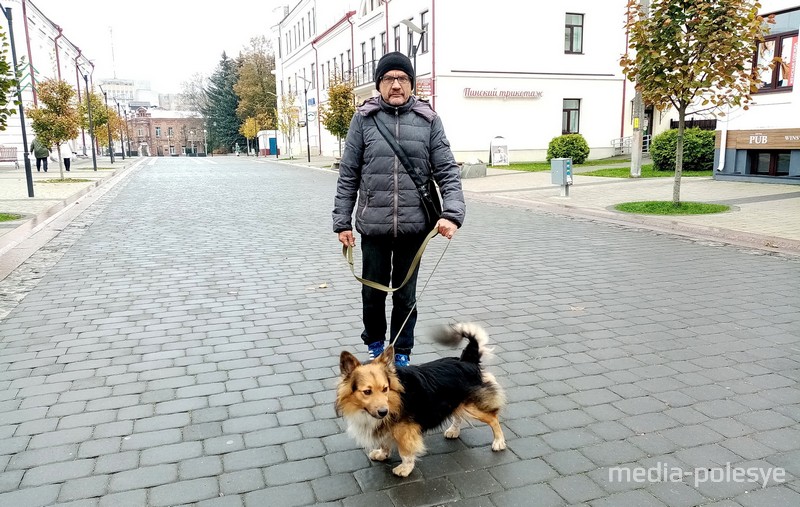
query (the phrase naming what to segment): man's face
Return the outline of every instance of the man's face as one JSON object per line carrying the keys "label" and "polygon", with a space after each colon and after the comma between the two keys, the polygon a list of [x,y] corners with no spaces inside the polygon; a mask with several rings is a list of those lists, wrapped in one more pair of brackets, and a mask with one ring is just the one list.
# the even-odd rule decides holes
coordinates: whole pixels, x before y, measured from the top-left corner
{"label": "man's face", "polygon": [[408,76],[405,72],[397,70],[388,71],[381,79],[379,90],[384,101],[393,106],[401,106],[407,102],[411,95],[411,82]]}

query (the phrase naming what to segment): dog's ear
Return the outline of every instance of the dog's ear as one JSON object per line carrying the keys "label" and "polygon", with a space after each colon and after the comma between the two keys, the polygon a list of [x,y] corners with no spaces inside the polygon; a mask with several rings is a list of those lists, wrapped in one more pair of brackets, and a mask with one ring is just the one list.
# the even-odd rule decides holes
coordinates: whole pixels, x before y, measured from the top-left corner
{"label": "dog's ear", "polygon": [[393,345],[389,345],[376,359],[378,361],[384,364],[388,367],[393,368],[394,364],[395,350]]}
{"label": "dog's ear", "polygon": [[354,355],[346,351],[343,351],[340,356],[340,370],[343,376],[347,377],[361,364]]}

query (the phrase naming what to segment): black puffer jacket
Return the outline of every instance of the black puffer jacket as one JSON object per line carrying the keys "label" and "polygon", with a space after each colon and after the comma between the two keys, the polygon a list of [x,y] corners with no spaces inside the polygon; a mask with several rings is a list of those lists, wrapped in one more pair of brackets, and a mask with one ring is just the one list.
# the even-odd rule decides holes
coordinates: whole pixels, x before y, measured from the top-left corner
{"label": "black puffer jacket", "polygon": [[465,206],[460,177],[460,169],[454,159],[440,119],[428,104],[413,97],[403,106],[395,107],[388,104],[379,97],[374,97],[360,106],[351,121],[339,169],[339,175],[333,213],[333,229],[336,233],[353,229],[352,216],[357,201],[355,228],[362,235],[393,235],[414,234],[429,231],[421,201],[413,181],[373,122],[372,117],[384,122],[406,152],[410,160],[420,168],[424,174],[432,174],[441,192],[444,217],[461,227],[465,214]]}

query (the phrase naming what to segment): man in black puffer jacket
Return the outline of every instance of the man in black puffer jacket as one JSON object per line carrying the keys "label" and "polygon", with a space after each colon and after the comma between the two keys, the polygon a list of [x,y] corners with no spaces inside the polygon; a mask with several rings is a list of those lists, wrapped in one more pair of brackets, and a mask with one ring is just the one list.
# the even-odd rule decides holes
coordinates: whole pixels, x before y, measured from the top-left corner
{"label": "man in black puffer jacket", "polygon": [[[415,79],[414,69],[408,57],[397,51],[383,56],[376,66],[375,81],[381,96],[367,100],[358,109],[351,122],[340,164],[333,214],[333,229],[341,243],[347,246],[355,246],[352,215],[355,207],[355,228],[361,235],[362,277],[384,285],[398,286],[405,277],[419,248],[434,225],[429,223],[419,194],[413,180],[372,120],[383,122],[404,150],[411,162],[436,181],[442,195],[442,213],[435,226],[442,236],[450,240],[465,219],[465,206],[460,177],[460,169],[454,159],[440,119],[427,102],[421,101],[412,95]],[[397,336],[395,363],[400,366],[407,366],[414,341],[414,329],[417,317],[416,298],[417,268],[407,285],[393,293],[390,332],[390,340]],[[362,286],[363,325],[362,339],[368,347],[371,360],[383,351],[386,339],[385,292]],[[406,324],[399,329],[408,316]]]}

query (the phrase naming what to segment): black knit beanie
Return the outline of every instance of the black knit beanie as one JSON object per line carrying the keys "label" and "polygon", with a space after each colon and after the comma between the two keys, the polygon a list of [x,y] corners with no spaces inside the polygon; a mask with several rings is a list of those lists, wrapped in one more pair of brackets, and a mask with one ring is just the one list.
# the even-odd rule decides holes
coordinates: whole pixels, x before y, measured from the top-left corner
{"label": "black knit beanie", "polygon": [[415,75],[413,66],[411,60],[404,54],[400,52],[391,52],[384,55],[378,62],[375,71],[375,79],[376,89],[380,89],[380,81],[383,76],[390,71],[395,70],[399,70],[405,72],[411,80],[411,88],[414,89],[415,81]]}

